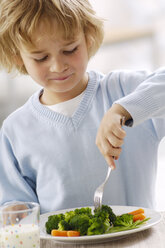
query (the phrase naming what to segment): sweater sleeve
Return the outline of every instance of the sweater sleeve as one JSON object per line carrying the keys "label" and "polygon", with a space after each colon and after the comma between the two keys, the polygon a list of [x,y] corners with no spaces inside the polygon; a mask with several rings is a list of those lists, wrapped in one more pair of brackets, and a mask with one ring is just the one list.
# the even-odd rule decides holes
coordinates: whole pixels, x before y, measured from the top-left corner
{"label": "sweater sleeve", "polygon": [[[131,114],[133,121],[133,126],[135,126],[145,121],[146,120],[153,118],[165,118],[165,68],[162,68],[149,75],[145,73],[138,81],[137,79],[134,81],[138,82],[137,87],[123,97],[115,101],[115,103],[117,103],[121,105]],[[125,87],[127,88],[130,83],[131,79],[132,81],[132,85],[134,79],[130,76],[124,78],[124,83],[123,81],[123,77],[121,74],[120,79],[121,83],[121,87],[123,87],[123,91],[125,91]],[[135,73],[135,77],[137,76]]]}
{"label": "sweater sleeve", "polygon": [[35,193],[28,183],[23,177],[20,170],[16,159],[13,152],[11,144],[9,139],[2,128],[0,131],[0,205],[2,205],[6,203],[6,202],[15,201],[31,201],[36,202],[38,201]]}

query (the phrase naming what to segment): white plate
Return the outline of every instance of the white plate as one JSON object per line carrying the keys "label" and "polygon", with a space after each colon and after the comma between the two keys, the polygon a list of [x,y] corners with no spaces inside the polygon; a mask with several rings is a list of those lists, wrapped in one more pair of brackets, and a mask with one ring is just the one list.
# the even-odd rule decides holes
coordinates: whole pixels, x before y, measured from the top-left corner
{"label": "white plate", "polygon": [[[46,233],[45,226],[46,221],[47,223],[48,217],[48,216],[61,213],[65,213],[66,211],[70,211],[75,209],[70,209],[52,212],[44,214],[40,216],[40,238],[43,239],[47,239],[52,240],[59,243],[78,244],[96,243],[100,243],[107,242],[113,239],[117,239],[122,238],[127,235],[130,234],[145,230],[160,222],[161,218],[161,214],[160,213],[148,208],[142,208],[144,209],[146,218],[150,217],[151,219],[149,220],[143,225],[136,229],[107,234],[89,236],[71,237],[55,237],[50,235]],[[111,207],[113,211],[116,215],[119,215],[133,211],[139,208],[140,207],[128,206],[111,206]]]}

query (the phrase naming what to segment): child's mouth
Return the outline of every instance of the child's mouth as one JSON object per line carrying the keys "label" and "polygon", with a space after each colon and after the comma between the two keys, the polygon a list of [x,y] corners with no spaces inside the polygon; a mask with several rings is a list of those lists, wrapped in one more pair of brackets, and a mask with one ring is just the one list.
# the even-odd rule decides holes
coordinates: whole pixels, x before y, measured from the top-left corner
{"label": "child's mouth", "polygon": [[60,77],[49,78],[51,79],[49,80],[60,81],[64,81],[68,79],[72,74],[69,75]]}

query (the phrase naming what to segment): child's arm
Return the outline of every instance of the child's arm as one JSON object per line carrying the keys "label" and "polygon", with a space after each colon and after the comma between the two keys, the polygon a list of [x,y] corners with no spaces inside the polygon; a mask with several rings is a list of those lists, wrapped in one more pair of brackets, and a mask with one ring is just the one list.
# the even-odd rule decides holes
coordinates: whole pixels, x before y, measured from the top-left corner
{"label": "child's arm", "polygon": [[[105,158],[108,164],[115,168],[115,163],[113,158],[118,158],[121,152],[121,146],[123,143],[124,138],[126,134],[122,128],[120,124],[120,120],[124,115],[127,121],[132,118],[133,127],[145,121],[146,120],[154,118],[154,122],[153,125],[158,124],[154,129],[157,135],[159,142],[163,136],[164,138],[165,132],[164,121],[161,122],[160,119],[165,120],[165,69],[163,68],[151,74],[142,75],[138,87],[129,92],[128,94],[115,101],[115,103],[107,112],[104,117],[98,130],[98,133],[96,139],[96,143],[100,151]],[[120,84],[122,88],[121,91],[123,92],[127,92],[127,85],[134,84],[134,79],[136,82],[139,76],[134,72],[134,76],[127,77],[127,76],[120,77]]]}
{"label": "child's arm", "polygon": [[25,179],[20,171],[18,162],[14,154],[10,140],[3,127],[0,131],[0,205],[2,205],[6,203],[6,202],[17,201],[23,201],[28,202],[26,201],[38,202],[38,200],[35,192],[28,182]]}
{"label": "child's arm", "polygon": [[133,118],[131,116],[121,105],[117,104],[114,104],[107,112],[104,116],[99,127],[96,139],[96,144],[98,147],[100,151],[105,158],[108,164],[111,168],[115,168],[115,165],[114,158],[117,160],[121,152],[121,147],[124,141],[124,136],[125,138],[126,133],[122,127],[121,126],[121,120],[124,115],[125,119],[125,122]]}
{"label": "child's arm", "polygon": [[[155,118],[156,119],[165,118],[165,68],[162,68],[149,75],[145,78],[143,78],[143,80],[133,91],[121,98],[114,102],[123,106],[123,108],[127,110],[131,115],[133,120],[133,126],[139,125],[140,124],[149,119]],[[126,79],[132,82],[134,85],[134,81],[130,79]],[[127,87],[127,80],[124,87]],[[136,73],[135,75],[135,81],[136,79]]]}

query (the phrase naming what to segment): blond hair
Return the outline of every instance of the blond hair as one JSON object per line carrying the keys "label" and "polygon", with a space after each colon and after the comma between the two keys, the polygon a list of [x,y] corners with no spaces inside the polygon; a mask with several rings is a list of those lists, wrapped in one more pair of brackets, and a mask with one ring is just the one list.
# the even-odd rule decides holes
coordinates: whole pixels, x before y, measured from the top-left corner
{"label": "blond hair", "polygon": [[38,27],[42,20],[47,20],[50,22],[55,19],[58,25],[59,30],[63,30],[63,34],[65,39],[71,39],[76,35],[78,31],[83,30],[86,39],[87,45],[90,39],[92,42],[92,46],[89,47],[88,52],[89,58],[95,54],[99,48],[102,42],[103,38],[103,20],[97,16],[95,12],[92,8],[88,0],[0,0],[0,66],[7,69],[9,73],[14,69],[16,69],[23,74],[27,74],[26,68],[24,66],[19,66],[15,58],[20,56],[19,51],[21,43],[27,46],[33,45],[32,38],[34,34],[37,27]]}

